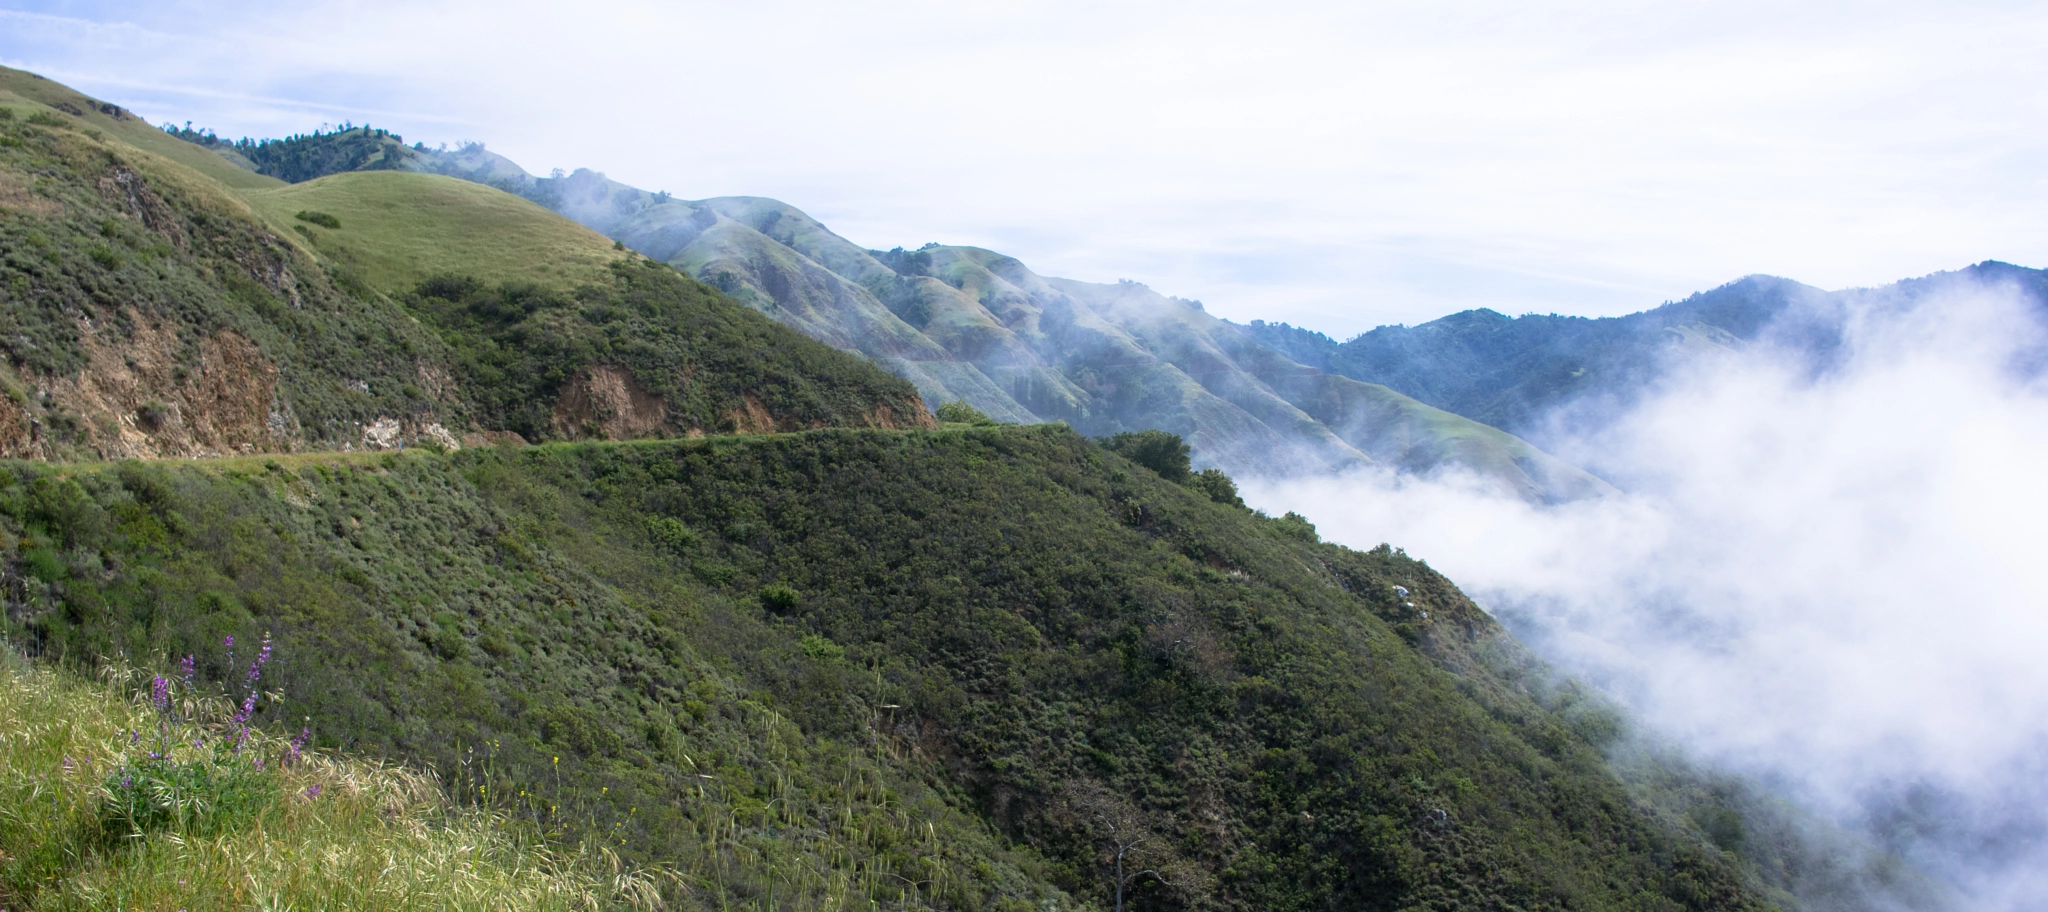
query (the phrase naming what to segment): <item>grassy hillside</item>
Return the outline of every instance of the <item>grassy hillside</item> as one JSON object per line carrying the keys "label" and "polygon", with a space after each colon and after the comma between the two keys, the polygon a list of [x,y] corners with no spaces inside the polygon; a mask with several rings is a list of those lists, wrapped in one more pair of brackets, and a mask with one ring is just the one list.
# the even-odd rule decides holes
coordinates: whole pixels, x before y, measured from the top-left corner
{"label": "grassy hillside", "polygon": [[401,768],[302,751],[293,741],[236,725],[234,703],[172,679],[156,686],[136,678],[142,696],[131,696],[125,675],[93,686],[8,655],[0,655],[0,906],[22,910],[174,909],[533,910],[651,907],[659,893],[653,877],[617,868],[597,847],[565,852],[540,841],[538,831],[476,807],[454,805],[432,778]]}
{"label": "grassy hillside", "polygon": [[226,637],[276,636],[275,680],[324,743],[466,771],[511,814],[615,840],[634,857],[676,864],[696,905],[775,902],[793,907],[1039,908],[1111,903],[1100,860],[1109,822],[1153,834],[1144,852],[1169,878],[1127,885],[1148,909],[1414,908],[1643,909],[1761,908],[1728,857],[1687,824],[1649,811],[1609,774],[1600,753],[1617,722],[1576,690],[1541,687],[1510,640],[1440,575],[1388,548],[1365,554],[1317,543],[1306,523],[1266,519],[1163,480],[1059,427],[805,434],[258,462],[206,466],[11,467],[0,501],[11,635],[46,655],[198,656],[204,677],[236,675],[206,648]]}
{"label": "grassy hillside", "polygon": [[121,107],[92,98],[39,75],[0,66],[0,105],[26,114],[38,110],[57,115],[82,128],[100,131],[103,136],[190,169],[227,188],[248,189],[282,186],[284,182],[236,165],[219,155],[176,138],[151,125]]}
{"label": "grassy hillside", "polygon": [[[526,282],[564,290],[605,279],[605,265],[630,255],[614,249],[612,240],[524,199],[482,185],[437,175],[382,170],[336,174],[302,183],[246,192],[243,196],[277,234],[295,233],[322,261],[331,260],[373,288],[392,294],[408,291],[426,279],[451,272],[487,277],[500,282]],[[294,217],[301,212],[330,214],[339,225],[332,228]]]}
{"label": "grassy hillside", "polygon": [[[586,229],[503,192],[436,176],[398,173],[350,174],[290,187],[232,187],[215,178],[247,175],[221,157],[143,125],[113,107],[9,70],[0,99],[0,419],[0,455],[46,458],[191,456],[476,442],[509,432],[543,439],[930,423],[913,387],[858,359],[812,341],[698,283],[618,251]],[[533,306],[533,313],[447,322],[404,303],[419,281],[453,269]],[[513,376],[503,371],[543,352],[549,363]],[[512,425],[507,397],[521,400],[523,422]]]}

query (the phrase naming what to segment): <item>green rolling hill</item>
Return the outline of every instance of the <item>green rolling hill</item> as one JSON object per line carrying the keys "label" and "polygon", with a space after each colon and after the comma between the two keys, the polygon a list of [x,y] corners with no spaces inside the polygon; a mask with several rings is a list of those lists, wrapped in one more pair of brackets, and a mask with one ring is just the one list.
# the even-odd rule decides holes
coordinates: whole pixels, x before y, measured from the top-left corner
{"label": "green rolling hill", "polygon": [[911,385],[801,335],[658,263],[617,250],[602,236],[522,199],[450,177],[400,172],[345,173],[293,186],[263,177],[91,99],[22,72],[0,77],[0,212],[0,332],[8,363],[0,369],[0,455],[52,458],[152,457],[426,445],[451,448],[516,435],[529,439],[695,434],[837,426],[927,426],[934,423]]}
{"label": "green rolling hill", "polygon": [[[522,199],[477,184],[437,175],[383,171],[337,173],[307,182],[244,192],[243,197],[279,236],[293,235],[323,263],[330,262],[380,291],[402,295],[430,277],[452,273],[488,275],[497,279],[543,285],[566,291],[603,279],[610,263],[628,257],[611,240]],[[330,228],[295,217],[302,212],[331,215],[340,227]]]}
{"label": "green rolling hill", "polygon": [[[404,146],[396,137],[366,128],[236,146],[188,131],[183,134],[243,163],[257,155],[274,173],[305,180],[327,168],[356,168],[360,186],[396,186],[404,170],[454,176],[526,197],[685,272],[814,339],[859,353],[915,385],[928,403],[963,400],[996,420],[1016,423],[1061,420],[1092,436],[1159,427],[1187,438],[1199,462],[1242,474],[1317,473],[1376,467],[1426,474],[1449,470],[1473,473],[1534,502],[1558,502],[1608,493],[1609,485],[1519,439],[1424,404],[1388,388],[1297,364],[1247,340],[1243,330],[1139,285],[1106,286],[1040,277],[1014,259],[986,250],[929,245],[917,251],[874,251],[852,244],[794,207],[771,199],[743,197],[688,201],[626,187],[587,170],[558,178],[535,178],[511,162],[475,145],[449,152]],[[276,193],[280,199],[342,176],[334,173]],[[395,246],[381,257],[413,256]]]}

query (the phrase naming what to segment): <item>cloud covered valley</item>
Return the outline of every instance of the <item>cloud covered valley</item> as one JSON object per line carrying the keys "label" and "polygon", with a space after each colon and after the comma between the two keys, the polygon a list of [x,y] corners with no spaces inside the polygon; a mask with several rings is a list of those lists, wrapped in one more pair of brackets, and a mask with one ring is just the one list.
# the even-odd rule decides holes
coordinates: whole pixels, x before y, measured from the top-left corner
{"label": "cloud covered valley", "polygon": [[1962,908],[2029,909],[2048,891],[2048,798],[2040,773],[2048,731],[2048,591],[2041,552],[2048,515],[2048,388],[2040,377],[2043,303],[2014,286],[1956,281],[1834,296],[1789,315],[1755,344],[1685,357],[1641,400],[1607,414],[1567,411],[1554,417],[1559,433],[1551,449],[1617,483],[1623,495],[1537,508],[1464,477],[1355,477],[1247,483],[1247,499],[1269,511],[1300,510],[1330,539],[1361,549],[1388,541],[1442,569],[1552,663],[1603,688],[1638,717],[1647,736],[1674,741],[1697,759],[1751,778],[1874,846],[1912,861]]}

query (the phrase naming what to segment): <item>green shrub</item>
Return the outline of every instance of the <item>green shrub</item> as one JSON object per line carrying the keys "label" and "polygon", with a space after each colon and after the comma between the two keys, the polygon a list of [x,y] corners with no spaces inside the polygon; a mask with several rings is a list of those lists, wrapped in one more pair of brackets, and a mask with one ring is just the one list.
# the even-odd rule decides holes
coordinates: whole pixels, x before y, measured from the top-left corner
{"label": "green shrub", "polygon": [[1315,526],[1303,516],[1291,511],[1278,518],[1271,520],[1272,528],[1284,536],[1312,544],[1321,540]]}
{"label": "green shrub", "polygon": [[935,411],[935,415],[940,422],[947,423],[966,424],[976,426],[992,426],[998,423],[963,399],[942,403]]}
{"label": "green shrub", "polygon": [[48,548],[37,547],[28,549],[23,556],[29,575],[34,578],[46,582],[59,582],[69,577],[69,570],[55,551]]}
{"label": "green shrub", "polygon": [[699,580],[711,586],[720,587],[727,585],[738,575],[738,569],[729,565],[716,562],[709,562],[696,564],[692,570]]}
{"label": "green shrub", "polygon": [[1101,442],[1105,448],[1154,472],[1168,482],[1181,483],[1190,475],[1190,448],[1179,435],[1156,429],[1117,434]]}
{"label": "green shrub", "polygon": [[650,536],[663,548],[673,553],[684,554],[699,543],[699,535],[679,520],[669,517],[652,517],[647,520],[647,525]]}
{"label": "green shrub", "polygon": [[801,595],[794,588],[781,584],[772,584],[761,589],[759,597],[763,607],[772,612],[781,613],[788,613],[795,610]]}
{"label": "green shrub", "polygon": [[832,661],[842,659],[845,653],[845,649],[828,638],[819,635],[811,634],[803,637],[799,644],[802,652],[813,659],[821,661]]}
{"label": "green shrub", "polygon": [[302,210],[294,214],[296,219],[330,229],[339,229],[341,224],[338,218],[330,214],[318,211]]}
{"label": "green shrub", "polygon": [[1239,507],[1245,506],[1232,479],[1219,469],[1209,468],[1189,476],[1185,483],[1190,487],[1201,492],[1217,503]]}
{"label": "green shrub", "polygon": [[254,756],[178,762],[164,757],[145,757],[109,774],[103,784],[106,793],[100,816],[103,832],[112,839],[136,839],[159,831],[183,836],[211,836],[253,820],[279,800],[279,785],[275,778],[254,766]]}

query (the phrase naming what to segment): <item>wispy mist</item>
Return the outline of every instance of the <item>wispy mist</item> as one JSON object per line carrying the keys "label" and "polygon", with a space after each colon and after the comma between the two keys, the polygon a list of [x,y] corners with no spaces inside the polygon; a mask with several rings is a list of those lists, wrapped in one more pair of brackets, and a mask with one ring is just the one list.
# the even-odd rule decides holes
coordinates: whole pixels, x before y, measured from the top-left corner
{"label": "wispy mist", "polygon": [[1599,433],[1571,440],[1559,453],[1622,483],[1627,495],[1545,509],[1493,494],[1470,479],[1249,482],[1248,498],[1270,511],[1301,510],[1330,538],[1361,548],[1388,540],[1432,561],[1558,665],[1599,684],[1702,759],[1776,783],[1797,801],[1953,883],[1974,909],[2038,908],[2048,883],[2048,611],[2048,389],[2027,371],[2044,345],[2038,306],[2009,288],[1964,286],[1912,301],[1873,292],[1846,304],[1844,346],[1820,372],[1811,351],[1770,344],[1676,367],[1668,383]]}

